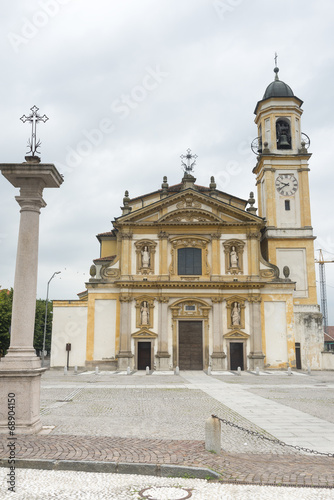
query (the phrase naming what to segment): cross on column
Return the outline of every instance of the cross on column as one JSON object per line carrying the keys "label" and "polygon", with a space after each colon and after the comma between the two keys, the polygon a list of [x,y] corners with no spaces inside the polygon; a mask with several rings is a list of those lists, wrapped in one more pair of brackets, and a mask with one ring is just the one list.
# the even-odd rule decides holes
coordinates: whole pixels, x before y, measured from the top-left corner
{"label": "cross on column", "polygon": [[[196,163],[196,160],[198,156],[196,154],[194,155],[191,154],[191,149],[188,148],[187,150],[187,154],[185,155],[182,154],[180,157],[182,161],[181,160],[181,164],[184,166],[184,170],[185,172],[189,172],[193,171],[193,168]],[[187,163],[186,163],[182,160],[186,159]],[[193,162],[191,161],[194,160]]]}
{"label": "cross on column", "polygon": [[46,115],[40,116],[38,112],[40,110],[36,105],[31,108],[31,112],[29,116],[24,115],[19,119],[24,123],[28,121],[32,124],[32,130],[31,139],[28,140],[28,144],[29,148],[28,154],[32,152],[32,156],[35,156],[35,153],[39,153],[38,149],[41,144],[40,140],[36,141],[36,129],[37,123],[41,121],[45,123],[49,119]]}

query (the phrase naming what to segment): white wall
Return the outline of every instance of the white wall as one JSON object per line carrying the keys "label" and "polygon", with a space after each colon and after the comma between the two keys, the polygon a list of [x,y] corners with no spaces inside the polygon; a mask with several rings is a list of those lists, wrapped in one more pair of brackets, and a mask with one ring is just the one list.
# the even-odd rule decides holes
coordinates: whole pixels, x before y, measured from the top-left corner
{"label": "white wall", "polygon": [[280,276],[283,277],[283,267],[288,266],[290,270],[290,275],[289,277],[291,280],[296,282],[296,289],[294,293],[295,297],[308,297],[308,284],[307,280],[306,259],[306,252],[305,248],[290,249],[277,249],[277,265],[280,270]]}
{"label": "white wall", "polygon": [[288,359],[287,346],[287,337],[286,314],[286,303],[282,301],[283,302],[264,302],[265,324],[266,352],[266,365],[277,366],[282,363],[286,363]]}
{"label": "white wall", "polygon": [[95,312],[94,335],[94,360],[101,360],[115,357],[115,346],[116,324],[116,299],[104,299],[106,300],[95,299]]}
{"label": "white wall", "polygon": [[66,343],[71,343],[71,351],[69,355],[69,366],[85,366],[86,354],[87,320],[87,306],[84,302],[81,306],[67,307],[62,306],[53,308],[53,318],[50,367],[57,367],[66,366],[67,360]]}

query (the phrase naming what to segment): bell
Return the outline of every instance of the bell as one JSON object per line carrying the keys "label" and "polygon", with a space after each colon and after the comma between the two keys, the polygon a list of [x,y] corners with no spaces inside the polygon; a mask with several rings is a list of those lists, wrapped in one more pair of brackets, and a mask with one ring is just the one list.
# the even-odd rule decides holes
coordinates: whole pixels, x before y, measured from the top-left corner
{"label": "bell", "polygon": [[289,142],[288,141],[286,134],[282,134],[279,138],[278,143],[278,148],[281,149],[291,149],[291,146]]}

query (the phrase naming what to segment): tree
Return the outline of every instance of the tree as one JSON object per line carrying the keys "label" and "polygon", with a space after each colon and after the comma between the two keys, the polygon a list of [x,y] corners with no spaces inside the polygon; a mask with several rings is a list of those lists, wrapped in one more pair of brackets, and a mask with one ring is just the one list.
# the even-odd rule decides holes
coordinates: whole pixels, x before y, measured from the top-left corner
{"label": "tree", "polygon": [[[10,330],[12,309],[13,293],[13,289],[8,290],[4,289],[0,291],[0,357],[5,355],[10,343]],[[44,326],[45,316],[45,305],[46,301],[41,299],[37,299],[36,304],[36,308],[34,332],[34,347],[37,351],[41,351],[43,347]],[[51,345],[52,316],[53,308],[53,303],[48,300],[47,315],[46,340],[45,345],[45,350],[50,351]]]}
{"label": "tree", "polygon": [[10,333],[11,317],[13,294],[13,290],[12,288],[9,290],[6,289],[0,290],[0,356],[5,355],[10,343]]}
{"label": "tree", "polygon": [[[46,301],[41,299],[37,299],[36,304],[35,324],[34,333],[34,348],[38,351],[42,351],[43,345],[44,328],[45,320],[45,307]],[[46,335],[45,346],[45,350],[50,351],[51,347],[51,340],[52,320],[53,306],[52,302],[48,301],[47,310]]]}

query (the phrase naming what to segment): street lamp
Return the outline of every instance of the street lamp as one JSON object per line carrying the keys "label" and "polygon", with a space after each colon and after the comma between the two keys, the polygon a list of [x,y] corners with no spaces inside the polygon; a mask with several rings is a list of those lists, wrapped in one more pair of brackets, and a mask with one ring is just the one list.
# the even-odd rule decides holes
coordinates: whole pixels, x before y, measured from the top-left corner
{"label": "street lamp", "polygon": [[62,272],[60,271],[56,272],[54,272],[52,276],[49,280],[47,284],[47,291],[45,309],[45,316],[44,325],[43,344],[42,355],[41,360],[41,364],[43,368],[44,366],[44,361],[45,341],[46,337],[47,317],[47,312],[48,300],[49,288],[49,284],[56,274],[60,274]]}

